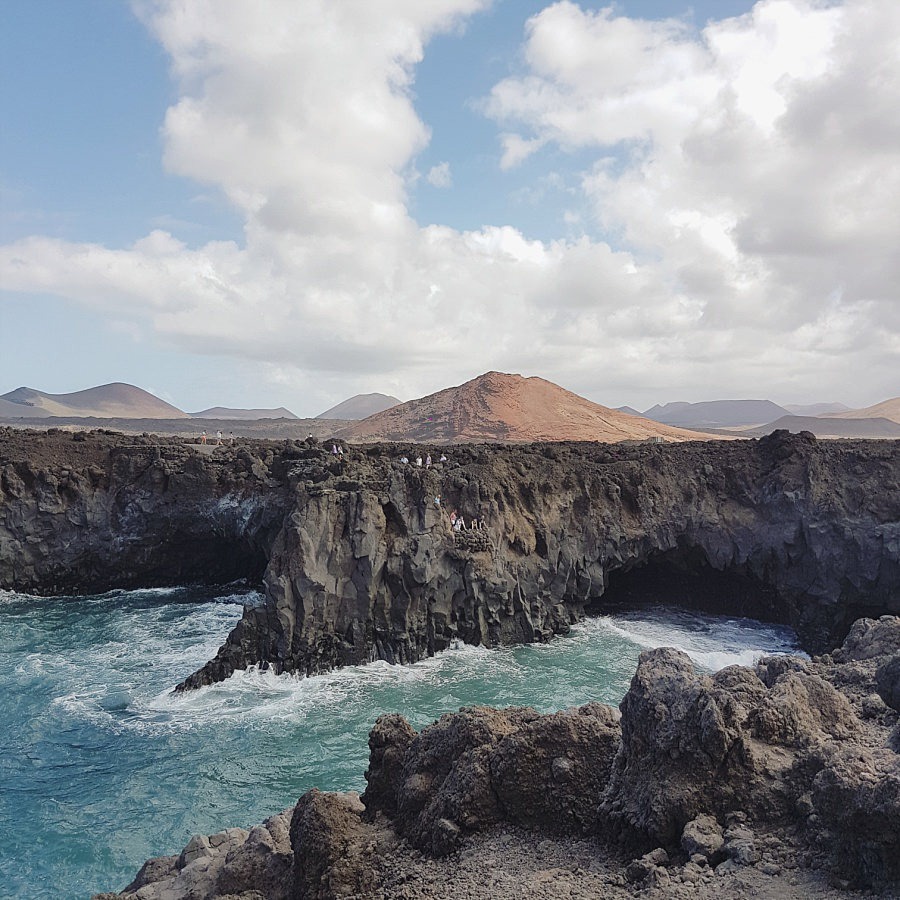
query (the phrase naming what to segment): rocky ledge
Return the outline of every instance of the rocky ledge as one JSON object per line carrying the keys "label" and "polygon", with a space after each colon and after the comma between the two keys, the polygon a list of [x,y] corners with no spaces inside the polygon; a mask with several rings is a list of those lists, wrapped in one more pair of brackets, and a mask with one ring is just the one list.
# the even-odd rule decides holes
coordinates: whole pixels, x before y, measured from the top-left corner
{"label": "rocky ledge", "polygon": [[[827,442],[783,432],[755,441],[636,444],[573,443],[455,446],[433,467],[400,461],[427,455],[427,449],[408,445],[342,446],[343,456],[313,440],[273,442],[238,440],[236,445],[200,447],[177,437],[0,430],[0,588],[49,593],[93,592],[119,587],[262,578],[267,603],[247,611],[215,658],[181,685],[195,687],[226,678],[236,669],[257,665],[307,674],[374,659],[410,663],[458,641],[491,645],[546,640],[590,612],[659,600],[790,623],[811,653],[836,647],[857,617],[900,613],[900,445],[890,441]],[[467,529],[451,530],[452,512],[463,515]]]}
{"label": "rocky ledge", "polygon": [[400,714],[381,715],[370,734],[366,792],[362,796],[309,791],[291,808],[250,830],[235,829],[191,840],[180,855],[149,860],[122,894],[97,895],[152,900],[216,898],[283,900],[458,898],[587,898],[591,897],[764,898],[842,897],[861,889],[868,895],[898,896],[900,877],[900,617],[857,620],[841,648],[819,658],[767,657],[752,668],[733,666],[711,675],[696,672],[686,655],[668,648],[645,652],[619,710],[596,703],[546,716],[529,709],[470,708],[446,715],[417,734]]}

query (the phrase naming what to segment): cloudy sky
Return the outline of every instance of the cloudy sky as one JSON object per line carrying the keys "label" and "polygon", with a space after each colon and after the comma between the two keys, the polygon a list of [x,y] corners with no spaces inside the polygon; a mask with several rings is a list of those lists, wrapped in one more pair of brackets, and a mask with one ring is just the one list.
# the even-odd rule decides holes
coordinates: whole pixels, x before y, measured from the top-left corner
{"label": "cloudy sky", "polygon": [[800,402],[839,400],[858,407],[900,394],[900,4],[893,0],[621,0],[615,3],[470,0],[8,0],[0,33],[0,298],[0,394],[23,384],[60,393],[111,381],[135,382],[189,411],[212,405],[279,406],[312,415],[356,392],[383,391],[409,400],[492,369],[540,375],[607,405],[744,397]]}

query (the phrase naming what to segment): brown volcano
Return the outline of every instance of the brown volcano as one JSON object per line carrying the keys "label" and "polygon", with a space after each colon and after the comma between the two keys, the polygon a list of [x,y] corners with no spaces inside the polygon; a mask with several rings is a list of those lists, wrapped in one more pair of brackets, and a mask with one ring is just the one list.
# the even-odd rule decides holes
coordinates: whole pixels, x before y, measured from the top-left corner
{"label": "brown volcano", "polygon": [[711,436],[669,426],[601,406],[541,378],[490,372],[461,385],[401,404],[341,430],[340,436],[356,442],[405,441],[440,443],[560,441],[569,440],[586,440],[608,442],[662,438],[670,441],[709,440]]}

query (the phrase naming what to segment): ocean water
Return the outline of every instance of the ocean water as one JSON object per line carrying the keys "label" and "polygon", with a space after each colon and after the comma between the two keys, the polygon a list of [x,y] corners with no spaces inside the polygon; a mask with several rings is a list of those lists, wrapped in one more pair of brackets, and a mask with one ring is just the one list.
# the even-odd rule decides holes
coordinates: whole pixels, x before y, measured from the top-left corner
{"label": "ocean water", "polygon": [[627,689],[640,651],[670,645],[685,650],[699,666],[712,670],[734,663],[748,664],[763,653],[795,651],[796,637],[789,629],[743,619],[705,616],[664,607],[589,620],[548,644],[491,650],[463,645],[407,668],[379,662],[306,679],[255,671],[240,672],[226,682],[186,695],[172,695],[173,686],[213,655],[247,603],[260,602],[259,595],[247,591],[175,588],[108,593],[97,597],[44,599],[0,592],[0,834],[0,896],[74,898],[124,887],[147,857],[178,852],[192,835],[252,824],[293,804],[307,788],[363,790],[369,728],[381,712],[401,711],[417,729],[465,704],[528,705],[547,712],[595,700],[617,704]]}

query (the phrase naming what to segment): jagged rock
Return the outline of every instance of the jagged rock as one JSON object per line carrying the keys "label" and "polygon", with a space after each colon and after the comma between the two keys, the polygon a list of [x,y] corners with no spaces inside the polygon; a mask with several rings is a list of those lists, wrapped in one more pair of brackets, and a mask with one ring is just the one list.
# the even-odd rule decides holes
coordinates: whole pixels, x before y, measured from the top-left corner
{"label": "jagged rock", "polygon": [[664,848],[658,848],[633,861],[626,866],[625,877],[631,883],[642,882],[658,871],[659,867],[664,866],[669,863],[669,857]]}
{"label": "jagged rock", "polygon": [[134,880],[120,894],[98,895],[104,897],[133,898],[137,900],[225,900],[236,897],[249,900],[258,896],[270,900],[287,900],[291,896],[293,856],[288,835],[288,824],[292,810],[286,810],[250,830],[234,828],[216,834],[194,836],[178,856],[159,857],[147,861]]}
{"label": "jagged rock", "polygon": [[[619,707],[622,712],[622,743],[614,763],[601,811],[601,828],[674,847],[688,822],[703,814],[723,814],[756,788],[759,780],[756,763],[748,748],[746,727],[753,703],[762,702],[767,688],[750,670],[732,667],[712,677],[697,675],[689,658],[678,650],[660,649],[642,653],[629,690]],[[769,798],[757,797],[759,802],[769,802]]]}
{"label": "jagged rock", "polygon": [[828,683],[818,676],[801,673],[789,672],[777,678],[770,691],[753,713],[752,724],[754,734],[768,743],[796,747],[801,747],[826,735],[838,739],[848,738],[857,728],[857,719],[849,702]]}
{"label": "jagged rock", "polygon": [[453,851],[466,835],[502,821],[557,833],[587,833],[593,826],[598,798],[603,789],[619,741],[618,712],[599,703],[592,704],[544,717],[529,709],[496,710],[477,707],[446,715],[410,740],[411,729],[399,716],[382,717],[372,732],[370,765],[366,775],[369,787],[363,797],[369,819],[379,812],[394,817],[398,828],[416,845],[439,855]]}
{"label": "jagged rock", "polygon": [[828,831],[827,839],[840,872],[852,873],[855,881],[865,884],[876,884],[900,878],[900,756],[891,749],[870,749],[855,747],[837,747],[830,761],[816,776],[813,783],[812,800],[821,824]]}
{"label": "jagged rock", "polygon": [[900,651],[900,620],[895,616],[883,616],[877,620],[866,618],[858,619],[852,626],[841,647],[835,651],[834,657],[837,662],[862,661],[870,660],[894,654]]}
{"label": "jagged rock", "polygon": [[712,865],[716,865],[723,857],[722,849],[724,842],[723,830],[714,816],[706,815],[701,815],[687,823],[682,831],[681,842],[681,847],[688,857],[692,859],[698,855]]}
{"label": "jagged rock", "polygon": [[492,786],[499,800],[505,820],[529,828],[538,828],[555,833],[572,833],[587,832],[593,828],[597,813],[597,801],[605,788],[621,735],[620,716],[617,711],[603,704],[592,703],[578,708],[535,719],[500,740],[490,762]]}
{"label": "jagged rock", "polygon": [[330,900],[334,898],[368,896],[376,884],[375,865],[379,843],[385,837],[362,819],[363,807],[356,793],[332,794],[313,789],[302,796],[295,807],[290,828],[290,838],[294,853],[294,896],[300,900]]}
{"label": "jagged rock", "polygon": [[404,757],[416,734],[406,719],[397,713],[379,716],[369,735],[368,744],[370,752],[369,763],[365,776],[367,787],[361,799],[363,804],[370,810],[379,810],[391,818],[397,813],[397,797],[403,772]]}
{"label": "jagged rock", "polygon": [[878,694],[885,704],[900,713],[900,653],[896,653],[878,668],[875,675]]}
{"label": "jagged rock", "polygon": [[[0,588],[51,593],[264,577],[266,606],[247,611],[216,659],[184,682],[185,688],[211,683],[253,663],[306,674],[377,658],[408,663],[448,647],[453,640],[489,645],[541,640],[566,631],[590,608],[665,594],[670,600],[789,622],[797,628],[809,650],[831,649],[860,611],[900,612],[900,456],[889,442],[826,442],[781,432],[758,441],[704,442],[669,445],[551,444],[455,447],[452,463],[428,470],[396,464],[409,445],[348,448],[343,460],[307,443],[248,441],[204,455],[183,439],[93,433],[82,437],[0,429]],[[452,508],[486,523],[455,542],[444,510]]]}
{"label": "jagged rock", "polygon": [[733,825],[724,832],[724,841],[722,849],[727,857],[737,865],[742,866],[752,865],[760,860],[761,855],[757,848],[752,830],[742,825]]}

